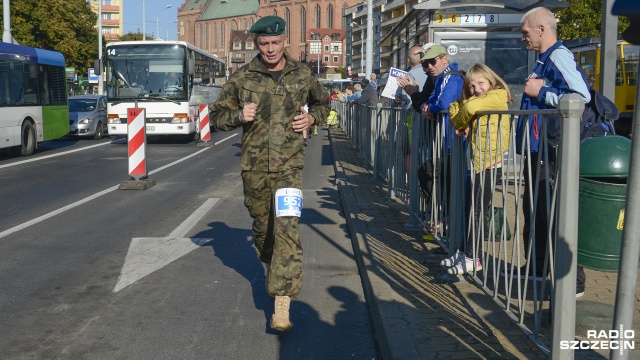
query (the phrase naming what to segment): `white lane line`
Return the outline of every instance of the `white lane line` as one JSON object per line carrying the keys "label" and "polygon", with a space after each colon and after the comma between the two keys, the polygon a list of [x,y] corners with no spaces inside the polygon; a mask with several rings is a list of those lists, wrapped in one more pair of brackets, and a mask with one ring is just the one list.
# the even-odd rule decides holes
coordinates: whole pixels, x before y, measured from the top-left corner
{"label": "white lane line", "polygon": [[84,147],[72,150],[70,150],[54,154],[41,156],[24,160],[18,162],[2,165],[0,165],[0,168],[5,168],[9,167],[37,161],[42,160],[49,158],[65,155],[71,153],[87,150],[93,148],[112,144],[109,142],[105,142],[103,143],[97,144]]}
{"label": "white lane line", "polygon": [[[60,214],[90,201],[98,198],[110,192],[118,189],[119,185],[111,187],[85,198],[41,216],[26,222],[13,227],[4,231],[0,232],[0,239],[16,232]],[[207,150],[212,148],[203,148],[203,149],[193,154],[152,171],[148,174],[153,174],[186,160]],[[216,145],[237,135],[237,133],[216,142]]]}
{"label": "white lane line", "polygon": [[219,198],[209,198],[194,212],[166,237],[150,238],[133,238],[131,242],[119,277],[113,292],[117,292],[140,279],[160,269],[196,249],[212,241],[214,239],[200,238],[184,238],[185,235],[194,227],[219,200]]}
{"label": "white lane line", "polygon": [[190,229],[216,204],[219,200],[219,198],[210,198],[194,212],[169,234],[168,237],[181,237],[185,236]]}

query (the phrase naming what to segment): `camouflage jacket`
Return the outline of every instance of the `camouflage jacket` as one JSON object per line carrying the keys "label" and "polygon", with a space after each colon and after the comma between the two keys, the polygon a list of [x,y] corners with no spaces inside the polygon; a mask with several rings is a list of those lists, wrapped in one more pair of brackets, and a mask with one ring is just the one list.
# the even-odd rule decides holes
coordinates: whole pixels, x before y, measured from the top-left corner
{"label": "camouflage jacket", "polygon": [[[293,131],[292,124],[293,118],[300,113],[300,106],[308,105],[308,111],[315,119],[315,124],[322,125],[328,114],[328,93],[319,83],[308,67],[285,54],[286,63],[277,84],[260,60],[259,56],[233,74],[223,88],[219,99],[209,105],[211,122],[217,129],[227,131],[243,126],[241,153],[241,169],[271,172],[278,172],[292,168],[302,168],[304,163],[303,135]],[[258,104],[254,121],[243,124],[239,118],[243,105],[249,103]]]}

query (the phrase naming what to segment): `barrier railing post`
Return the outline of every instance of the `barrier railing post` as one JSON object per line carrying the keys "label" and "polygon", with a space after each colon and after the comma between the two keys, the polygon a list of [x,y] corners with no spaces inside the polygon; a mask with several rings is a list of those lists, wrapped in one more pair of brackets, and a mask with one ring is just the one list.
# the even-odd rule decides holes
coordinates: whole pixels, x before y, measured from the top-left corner
{"label": "barrier railing post", "polygon": [[575,339],[576,298],[575,296],[576,284],[578,237],[578,191],[579,167],[580,157],[578,149],[580,148],[579,129],[580,120],[584,107],[584,102],[581,96],[577,94],[568,94],[561,97],[558,108],[562,116],[558,167],[559,167],[557,213],[562,215],[558,217],[556,235],[555,286],[552,293],[553,297],[553,339],[551,353],[551,359],[573,359],[574,351],[560,347],[561,342]]}
{"label": "barrier railing post", "polygon": [[197,148],[206,147],[211,147],[214,145],[211,141],[211,136],[209,118],[209,109],[207,104],[199,104],[199,124],[200,140],[197,144]]}
{"label": "barrier railing post", "polygon": [[119,185],[119,189],[128,190],[144,190],[156,184],[155,180],[148,179],[148,175],[146,163],[146,127],[145,123],[146,115],[146,108],[136,108],[127,109],[127,129],[128,151],[128,169],[131,179],[123,182]]}

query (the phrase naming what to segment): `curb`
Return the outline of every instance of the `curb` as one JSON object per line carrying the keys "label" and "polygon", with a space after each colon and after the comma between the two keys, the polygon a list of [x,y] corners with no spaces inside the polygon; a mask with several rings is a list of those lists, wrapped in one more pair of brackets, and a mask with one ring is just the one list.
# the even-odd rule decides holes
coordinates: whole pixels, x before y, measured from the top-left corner
{"label": "curb", "polygon": [[370,253],[366,237],[367,232],[367,225],[356,215],[362,213],[352,188],[348,183],[348,177],[342,165],[342,159],[337,156],[336,145],[333,140],[333,132],[329,131],[330,148],[333,160],[336,179],[336,185],[339,191],[342,206],[352,242],[355,258],[361,278],[365,295],[373,325],[380,357],[387,360],[392,359],[420,359],[406,321],[395,300],[401,296],[389,286],[389,280],[386,276],[382,264]]}

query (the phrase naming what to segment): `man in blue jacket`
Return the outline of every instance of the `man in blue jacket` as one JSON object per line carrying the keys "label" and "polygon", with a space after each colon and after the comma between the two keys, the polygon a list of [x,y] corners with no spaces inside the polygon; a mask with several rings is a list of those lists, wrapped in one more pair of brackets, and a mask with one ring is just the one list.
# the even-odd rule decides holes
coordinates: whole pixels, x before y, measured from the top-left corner
{"label": "man in blue jacket", "polygon": [[[535,50],[540,56],[533,71],[525,81],[525,87],[520,110],[552,109],[557,107],[561,94],[576,93],[583,97],[586,105],[590,100],[589,86],[583,71],[577,64],[571,52],[558,41],[556,20],[550,9],[538,7],[529,11],[523,16],[521,28],[522,38],[528,50]],[[531,161],[531,181],[535,182],[539,175],[537,203],[534,223],[535,233],[535,277],[532,263],[528,274],[522,269],[521,276],[536,279],[544,277],[544,258],[547,251],[549,225],[547,221],[547,198],[545,182],[554,178],[555,172],[553,159],[544,156],[539,147],[539,136],[541,131],[542,117],[538,115],[519,116],[516,131],[516,151],[522,154]],[[527,184],[523,196],[523,209],[525,222],[523,230],[525,249],[529,248],[531,226],[530,215],[532,208],[530,191],[535,190],[535,184]],[[579,266],[576,295],[581,296],[584,292],[584,270]],[[529,132],[530,154],[523,147],[525,132],[527,128]],[[529,179],[529,171],[525,164],[524,173],[525,179]],[[538,163],[541,167],[538,175]],[[545,171],[548,164],[549,172]]]}

